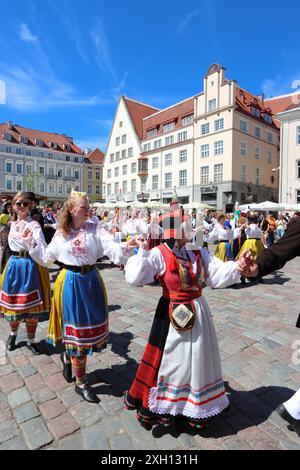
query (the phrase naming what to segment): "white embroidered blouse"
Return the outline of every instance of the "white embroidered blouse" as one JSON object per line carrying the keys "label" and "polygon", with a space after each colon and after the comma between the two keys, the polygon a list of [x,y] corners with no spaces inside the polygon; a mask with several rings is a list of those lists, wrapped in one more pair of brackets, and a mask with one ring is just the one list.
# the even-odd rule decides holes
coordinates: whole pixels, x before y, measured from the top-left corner
{"label": "white embroidered blouse", "polygon": [[19,221],[11,221],[10,232],[9,230],[8,240],[9,248],[13,251],[17,252],[22,251],[28,251],[28,246],[26,242],[22,238],[22,233],[27,229],[36,232],[39,228],[41,233],[40,237],[45,244],[45,240],[40,226],[37,222],[33,220],[28,216],[25,220]]}

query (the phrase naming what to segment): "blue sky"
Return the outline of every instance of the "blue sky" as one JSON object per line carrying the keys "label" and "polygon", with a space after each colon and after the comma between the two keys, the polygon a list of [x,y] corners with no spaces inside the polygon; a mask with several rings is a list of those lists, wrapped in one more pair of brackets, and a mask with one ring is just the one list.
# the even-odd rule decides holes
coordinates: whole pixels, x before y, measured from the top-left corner
{"label": "blue sky", "polygon": [[295,0],[286,1],[287,8],[283,9],[281,2],[252,0],[250,4],[234,0],[139,0],[16,0],[5,3],[5,22],[1,21],[0,40],[0,78],[6,87],[6,104],[0,104],[0,122],[10,120],[24,126],[71,135],[82,148],[99,146],[104,151],[120,93],[162,109],[203,90],[203,76],[212,63],[219,63],[226,67],[227,78],[236,80],[242,86],[257,94],[264,92],[267,97],[292,92],[293,81],[300,80],[300,56],[299,29],[300,3]]}

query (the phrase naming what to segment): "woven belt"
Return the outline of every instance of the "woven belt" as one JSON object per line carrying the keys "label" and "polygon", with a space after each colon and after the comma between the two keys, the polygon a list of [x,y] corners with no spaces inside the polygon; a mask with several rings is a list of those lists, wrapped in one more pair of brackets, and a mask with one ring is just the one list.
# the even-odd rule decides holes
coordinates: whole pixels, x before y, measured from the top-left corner
{"label": "woven belt", "polygon": [[248,240],[261,240],[261,238],[257,238],[251,237],[253,238],[248,238]]}
{"label": "woven belt", "polygon": [[26,258],[30,256],[28,251],[24,251],[26,250],[22,251],[18,251],[20,252],[12,251],[11,250],[11,254],[14,256],[22,258]]}
{"label": "woven belt", "polygon": [[89,274],[92,270],[96,268],[96,264],[92,265],[75,266],[62,264],[62,268],[69,270],[73,272],[82,274],[83,275]]}

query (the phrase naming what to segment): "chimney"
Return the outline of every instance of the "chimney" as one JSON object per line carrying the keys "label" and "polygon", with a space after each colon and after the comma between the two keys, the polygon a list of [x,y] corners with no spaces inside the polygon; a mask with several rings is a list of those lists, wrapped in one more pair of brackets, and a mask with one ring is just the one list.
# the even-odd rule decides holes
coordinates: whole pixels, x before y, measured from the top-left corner
{"label": "chimney", "polygon": [[89,155],[87,154],[91,153],[92,150],[89,148],[85,150],[85,155]]}
{"label": "chimney", "polygon": [[8,121],[7,123],[8,129],[12,130],[13,125],[12,121]]}

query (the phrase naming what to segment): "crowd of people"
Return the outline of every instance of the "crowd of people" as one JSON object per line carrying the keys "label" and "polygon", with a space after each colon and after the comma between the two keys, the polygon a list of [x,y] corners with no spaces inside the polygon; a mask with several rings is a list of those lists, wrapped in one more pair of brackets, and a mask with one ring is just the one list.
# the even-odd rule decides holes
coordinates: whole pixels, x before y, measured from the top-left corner
{"label": "crowd of people", "polygon": [[[18,193],[12,201],[4,203],[1,218],[1,246],[0,315],[10,323],[10,333],[6,343],[8,352],[14,350],[21,320],[26,323],[27,347],[33,354],[43,354],[41,344],[34,342],[38,321],[49,320],[47,341],[55,346],[63,342],[64,350],[61,354],[63,375],[66,381],[75,383],[75,392],[88,402],[96,403],[100,400],[88,383],[86,372],[87,357],[106,348],[109,334],[109,320],[106,288],[96,264],[105,257],[125,271],[125,282],[138,286],[155,282],[162,286],[162,295],[158,303],[147,345],[132,386],[124,395],[126,408],[137,410],[137,419],[147,430],[157,424],[170,425],[174,416],[186,420],[189,426],[201,428],[211,423],[216,416],[228,409],[229,403],[224,386],[217,338],[211,313],[202,291],[203,283],[214,288],[223,288],[251,278],[261,277],[292,257],[290,253],[280,258],[278,248],[272,251],[273,247],[285,245],[285,240],[300,226],[300,214],[263,217],[258,213],[244,213],[236,210],[235,215],[212,211],[185,213],[176,200],[172,202],[169,210],[162,213],[157,210],[115,209],[111,211],[92,209],[86,194],[73,191],[64,205],[56,204],[39,209],[35,194],[30,192]],[[300,434],[300,404],[299,392],[291,406],[280,410],[283,417],[292,416],[291,423]],[[52,299],[48,267],[55,262],[59,268]],[[265,252],[269,250],[281,260],[263,269]],[[211,247],[216,244],[214,256]]]}

